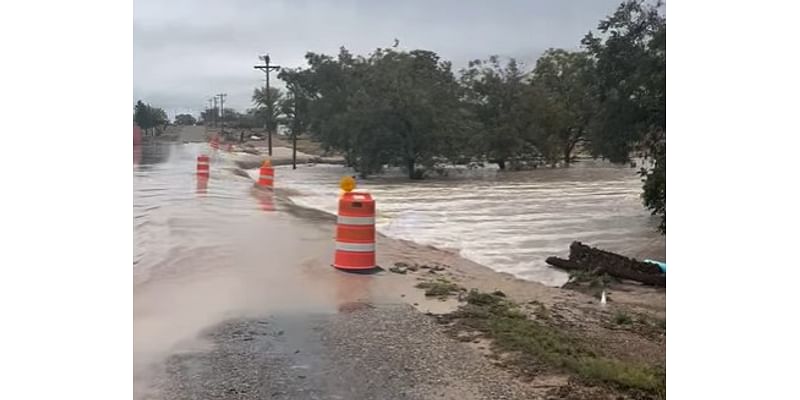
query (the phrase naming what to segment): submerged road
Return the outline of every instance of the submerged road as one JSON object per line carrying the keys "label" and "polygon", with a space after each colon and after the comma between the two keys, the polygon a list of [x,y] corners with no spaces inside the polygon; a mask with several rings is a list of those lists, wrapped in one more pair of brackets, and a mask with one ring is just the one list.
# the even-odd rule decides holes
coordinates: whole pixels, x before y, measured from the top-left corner
{"label": "submerged road", "polygon": [[[210,181],[201,185],[194,176],[196,154],[209,151],[207,144],[161,144],[139,148],[134,157],[134,398],[139,399],[464,399],[541,398],[543,394],[518,382],[479,353],[478,349],[444,335],[433,320],[408,304],[423,301],[412,277],[383,272],[372,275],[348,274],[331,268],[333,227],[330,218],[299,212],[280,198],[252,190],[252,180],[233,173],[234,165],[221,154],[212,154]],[[386,248],[378,263],[391,263],[392,249]],[[194,127],[187,137],[199,134]]]}

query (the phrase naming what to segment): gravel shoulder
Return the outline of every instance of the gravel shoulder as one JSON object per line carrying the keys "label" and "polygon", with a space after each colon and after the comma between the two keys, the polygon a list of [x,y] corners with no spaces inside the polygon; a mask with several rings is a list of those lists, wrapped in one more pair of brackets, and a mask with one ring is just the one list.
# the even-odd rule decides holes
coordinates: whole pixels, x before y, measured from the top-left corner
{"label": "gravel shoulder", "polygon": [[445,335],[432,319],[406,305],[372,305],[364,303],[350,303],[343,306],[339,313],[330,315],[284,315],[226,321],[204,333],[205,348],[172,356],[167,360],[165,372],[147,398],[170,399],[262,399],[266,398],[283,399],[515,399],[544,398],[547,389],[523,384],[468,346]]}

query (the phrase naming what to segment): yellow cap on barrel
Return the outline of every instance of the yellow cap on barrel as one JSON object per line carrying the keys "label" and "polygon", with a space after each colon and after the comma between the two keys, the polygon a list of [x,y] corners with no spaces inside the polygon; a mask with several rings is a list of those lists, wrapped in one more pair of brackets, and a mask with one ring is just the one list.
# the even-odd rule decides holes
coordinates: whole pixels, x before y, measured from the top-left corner
{"label": "yellow cap on barrel", "polygon": [[343,191],[348,192],[352,191],[356,186],[356,182],[354,178],[350,176],[345,176],[341,178],[340,183],[340,187]]}
{"label": "yellow cap on barrel", "polygon": [[262,164],[262,167],[271,167],[271,160],[268,158],[264,160]]}

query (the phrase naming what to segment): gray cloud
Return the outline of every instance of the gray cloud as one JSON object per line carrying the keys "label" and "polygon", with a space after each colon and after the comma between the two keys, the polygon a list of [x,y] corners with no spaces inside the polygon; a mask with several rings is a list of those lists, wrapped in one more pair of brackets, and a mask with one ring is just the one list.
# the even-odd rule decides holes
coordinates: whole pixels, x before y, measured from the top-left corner
{"label": "gray cloud", "polygon": [[342,45],[358,54],[365,54],[379,47],[390,46],[397,37],[404,49],[422,48],[435,51],[453,63],[456,69],[463,67],[468,60],[495,55],[516,58],[531,67],[542,51],[550,47],[578,48],[580,39],[604,17],[612,12],[621,0],[481,1],[326,1],[281,0],[185,1],[134,0],[134,70],[134,100],[141,99],[165,109],[171,115],[182,112],[198,113],[213,94],[227,92],[226,105],[242,110],[251,106],[250,98],[253,88],[263,84],[263,73],[253,69],[260,54],[269,51],[274,63],[289,67],[303,66],[306,51],[335,54]]}

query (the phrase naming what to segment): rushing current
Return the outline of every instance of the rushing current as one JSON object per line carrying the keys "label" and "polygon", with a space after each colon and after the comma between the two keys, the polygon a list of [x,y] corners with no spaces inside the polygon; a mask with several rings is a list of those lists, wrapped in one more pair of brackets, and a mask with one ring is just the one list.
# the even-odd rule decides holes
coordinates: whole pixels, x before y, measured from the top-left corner
{"label": "rushing current", "polygon": [[[550,285],[559,285],[565,282],[567,275],[546,265],[547,256],[567,256],[570,242],[577,241],[638,258],[665,259],[665,238],[656,231],[658,221],[641,205],[641,181],[636,168],[592,160],[584,160],[568,168],[546,168],[517,172],[504,172],[493,168],[448,170],[447,176],[435,176],[423,181],[410,181],[398,171],[390,171],[384,176],[359,180],[357,190],[369,191],[377,201],[377,229],[387,236],[451,250],[493,269]],[[184,253],[196,254],[210,248],[226,248],[213,244],[232,239],[219,231],[221,226],[232,226],[253,218],[260,210],[278,206],[264,203],[257,197],[244,195],[253,181],[233,173],[235,165],[230,154],[212,152],[212,163],[218,171],[212,174],[211,184],[201,188],[194,174],[197,153],[209,151],[207,144],[176,144],[143,147],[134,153],[134,267],[145,266],[134,274],[137,279],[144,279],[168,260],[179,260]],[[289,189],[291,201],[300,205],[335,213],[339,194],[338,181],[342,176],[355,174],[351,169],[339,165],[301,164],[295,171],[288,166],[276,167],[275,186]],[[207,257],[219,258],[227,255],[210,252]],[[250,176],[257,177],[257,171],[251,169]]]}
{"label": "rushing current", "polygon": [[[571,242],[577,240],[587,244],[638,258],[665,259],[665,238],[657,232],[658,220],[643,207],[641,198],[642,184],[636,168],[617,166],[602,161],[584,160],[568,168],[546,168],[517,172],[506,172],[491,168],[449,170],[446,176],[434,176],[427,180],[410,182],[400,171],[391,171],[386,175],[359,181],[358,189],[370,192],[377,201],[377,229],[389,237],[408,240],[458,252],[462,256],[499,271],[550,285],[562,285],[566,280],[566,274],[547,266],[545,259],[550,256],[566,256]],[[288,167],[276,168],[276,184],[292,190],[291,200],[297,204],[336,213],[339,178],[355,173],[345,166],[320,165],[299,165],[295,171]],[[252,177],[258,171],[250,171]]]}

